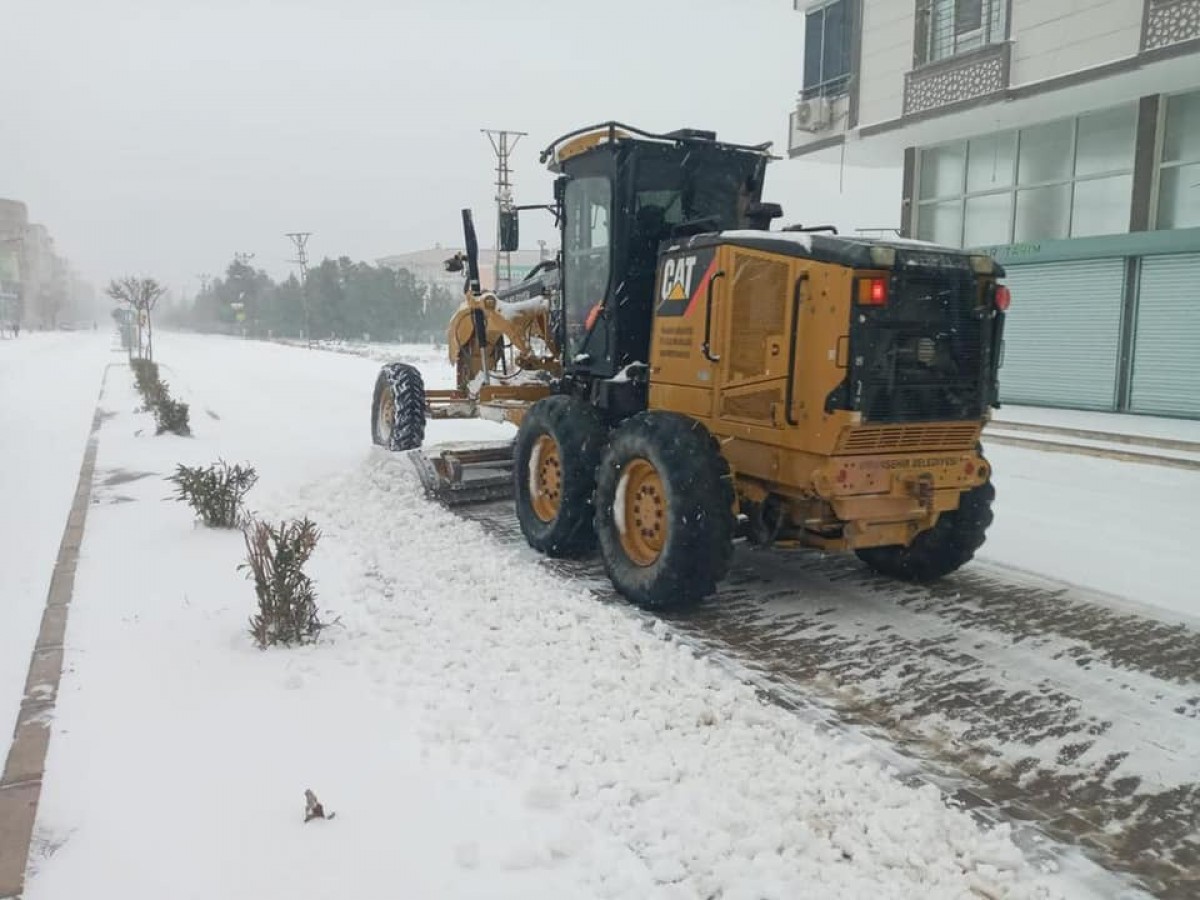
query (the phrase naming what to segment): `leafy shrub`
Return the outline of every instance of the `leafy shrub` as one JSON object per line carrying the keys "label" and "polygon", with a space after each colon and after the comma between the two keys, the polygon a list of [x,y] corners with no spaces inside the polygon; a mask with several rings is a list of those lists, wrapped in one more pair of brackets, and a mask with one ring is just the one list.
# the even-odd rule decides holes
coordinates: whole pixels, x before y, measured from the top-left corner
{"label": "leafy shrub", "polygon": [[244,532],[248,559],[238,569],[250,571],[246,578],[253,580],[258,601],[258,611],[249,621],[251,635],[260,648],[278,644],[289,645],[311,643],[326,624],[319,619],[313,583],[303,570],[321,535],[315,524],[307,518],[280,523],[278,528],[263,522],[253,521]]}
{"label": "leafy shrub", "polygon": [[129,362],[134,371],[136,386],[143,397],[146,410],[152,412],[155,418],[158,434],[169,432],[182,436],[190,435],[189,405],[173,399],[170,395],[168,384],[160,378],[158,365],[150,360],[142,359],[134,359]]}
{"label": "leafy shrub", "polygon": [[190,422],[189,405],[170,397],[168,386],[165,382],[159,382],[162,393],[152,407],[158,434],[169,432],[182,436],[190,436]]}
{"label": "leafy shrub", "polygon": [[223,459],[218,462],[205,467],[189,467],[181,464],[177,465],[175,474],[167,479],[176,485],[175,500],[189,504],[207,527],[234,528],[242,524],[242,500],[259,479],[254,467],[239,465],[229,466]]}
{"label": "leafy shrub", "polygon": [[159,377],[158,368],[157,364],[150,360],[137,358],[130,361],[130,364],[134,371],[135,377],[139,390],[143,390],[146,383],[158,381]]}
{"label": "leafy shrub", "polygon": [[134,359],[129,362],[134,372],[136,386],[145,401],[145,408],[151,411],[163,395],[164,387],[160,379],[158,365],[150,360],[142,359]]}

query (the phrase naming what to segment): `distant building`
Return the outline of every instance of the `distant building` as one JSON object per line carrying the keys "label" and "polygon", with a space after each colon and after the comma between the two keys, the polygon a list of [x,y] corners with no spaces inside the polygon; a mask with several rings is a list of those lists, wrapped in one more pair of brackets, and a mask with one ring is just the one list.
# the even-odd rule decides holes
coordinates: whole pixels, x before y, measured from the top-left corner
{"label": "distant building", "polygon": [[[420,281],[445,287],[455,293],[461,293],[464,285],[463,273],[449,273],[445,271],[444,262],[462,250],[458,248],[446,248],[438,244],[433,248],[381,257],[375,261],[377,265],[395,269],[407,269]],[[511,255],[512,280],[515,284],[542,260],[553,255],[553,251],[547,249],[514,251]],[[481,247],[479,254],[481,286],[486,290],[493,290],[495,286],[495,249]]]}
{"label": "distant building", "polygon": [[23,202],[0,198],[0,330],[10,327],[18,321],[22,292],[22,267],[21,262],[25,233],[28,223],[27,209]]}
{"label": "distant building", "polygon": [[1002,398],[1010,402],[1200,417],[1200,67],[1200,0],[794,0],[806,18],[803,89],[791,117],[790,156],[835,158],[857,165],[904,167],[903,196],[897,198],[903,235],[992,252],[1008,269],[1013,295],[1001,381]]}

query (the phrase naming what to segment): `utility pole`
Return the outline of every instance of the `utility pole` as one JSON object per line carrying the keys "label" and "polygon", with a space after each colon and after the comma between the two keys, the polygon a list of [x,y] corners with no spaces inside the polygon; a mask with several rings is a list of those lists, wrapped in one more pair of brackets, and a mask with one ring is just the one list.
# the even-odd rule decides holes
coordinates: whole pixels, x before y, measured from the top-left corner
{"label": "utility pole", "polygon": [[494,290],[500,290],[502,286],[512,285],[511,253],[501,251],[500,228],[501,213],[514,207],[512,191],[510,157],[521,137],[526,136],[526,132],[516,132],[504,130],[480,129],[488,138],[497,157],[496,178],[497,223],[495,245]]}
{"label": "utility pole", "polygon": [[306,246],[311,233],[307,232],[286,233],[286,235],[294,244],[296,251],[296,258],[288,261],[298,265],[300,270],[301,282],[301,294],[304,323],[304,337],[310,349],[312,345],[306,284],[307,278],[307,255]]}

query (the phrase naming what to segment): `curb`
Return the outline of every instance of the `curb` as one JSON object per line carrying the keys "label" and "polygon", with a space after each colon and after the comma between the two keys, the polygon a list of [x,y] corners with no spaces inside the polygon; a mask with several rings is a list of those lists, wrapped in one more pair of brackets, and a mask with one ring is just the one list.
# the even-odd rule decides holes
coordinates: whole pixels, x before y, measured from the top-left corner
{"label": "curb", "polygon": [[[91,494],[102,414],[98,404],[94,414],[76,489],[58,553],[37,638],[31,654],[29,669],[12,741],[0,780],[0,900],[20,900],[40,796],[54,708],[62,672],[65,636],[77,565]],[[107,374],[107,367],[100,387],[102,396]]]}

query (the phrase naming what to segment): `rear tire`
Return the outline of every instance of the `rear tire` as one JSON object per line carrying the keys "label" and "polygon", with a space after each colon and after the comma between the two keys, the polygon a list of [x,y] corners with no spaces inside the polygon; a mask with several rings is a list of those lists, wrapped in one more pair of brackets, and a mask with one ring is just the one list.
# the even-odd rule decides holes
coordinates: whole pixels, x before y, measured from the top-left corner
{"label": "rear tire", "polygon": [[962,494],[958,509],[942,514],[933,528],[919,534],[908,547],[892,546],[863,549],[856,551],[859,558],[875,571],[900,580],[921,583],[933,582],[957,570],[970,561],[986,539],[986,531],[994,519],[991,507],[995,497],[995,490],[990,481]]}
{"label": "rear tire", "polygon": [[392,451],[402,451],[420,448],[424,439],[426,417],[426,396],[422,376],[415,367],[402,363],[392,363],[382,367],[376,381],[372,406],[372,438],[374,443]]}
{"label": "rear tire", "polygon": [[685,415],[653,411],[637,414],[622,425],[613,435],[598,471],[595,504],[595,528],[606,570],[616,589],[633,603],[650,610],[691,607],[714,592],[729,570],[733,552],[734,496],[728,465],[705,426]]}
{"label": "rear tire", "polygon": [[582,555],[594,547],[592,498],[595,486],[595,475],[607,438],[607,430],[594,407],[570,396],[555,395],[536,402],[524,417],[516,439],[513,472],[517,514],[522,532],[531,547],[554,558]]}

